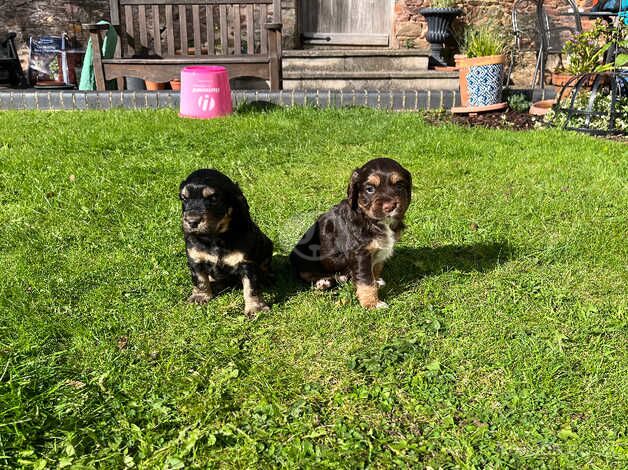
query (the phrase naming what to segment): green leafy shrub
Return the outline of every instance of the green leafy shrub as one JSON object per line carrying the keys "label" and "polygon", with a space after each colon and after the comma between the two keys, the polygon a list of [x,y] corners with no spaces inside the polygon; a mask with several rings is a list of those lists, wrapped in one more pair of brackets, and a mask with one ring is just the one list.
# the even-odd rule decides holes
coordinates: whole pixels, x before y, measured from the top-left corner
{"label": "green leafy shrub", "polygon": [[520,94],[515,94],[508,97],[508,104],[511,109],[515,111],[520,113],[524,113],[528,111],[531,105],[531,101],[527,99],[527,98],[524,94],[518,93]]}
{"label": "green leafy shrub", "polygon": [[455,8],[456,6],[456,1],[454,0],[433,0],[431,3],[431,7],[434,8]]}
{"label": "green leafy shrub", "polygon": [[627,66],[628,64],[628,53],[626,52],[628,49],[628,25],[622,22],[621,22],[610,29],[610,36],[607,43],[603,47],[604,51],[612,47],[618,52],[612,60],[597,66],[595,70],[597,72],[603,72],[610,71]]}
{"label": "green leafy shrub", "polygon": [[[550,110],[544,117],[544,122],[549,123],[557,127],[562,128],[566,124],[570,127],[587,127],[593,130],[600,130],[604,131],[608,130],[611,101],[611,96],[608,94],[599,93],[595,95],[592,111],[599,114],[591,117],[590,125],[586,126],[586,116],[580,115],[574,115],[568,120],[567,112],[558,112],[554,109]],[[620,131],[628,132],[628,97],[617,99],[615,111],[616,110],[615,128]],[[590,91],[581,90],[578,94],[574,103],[574,108],[579,109],[585,109],[588,105],[591,95]]]}
{"label": "green leafy shrub", "polygon": [[403,46],[408,49],[412,49],[415,48],[415,39],[411,38],[409,38],[404,41]]}

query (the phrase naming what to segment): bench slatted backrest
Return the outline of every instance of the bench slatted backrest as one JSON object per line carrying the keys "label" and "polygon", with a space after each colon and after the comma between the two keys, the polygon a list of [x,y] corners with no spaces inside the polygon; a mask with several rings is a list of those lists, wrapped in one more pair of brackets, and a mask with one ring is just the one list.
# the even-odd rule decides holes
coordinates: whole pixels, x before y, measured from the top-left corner
{"label": "bench slatted backrest", "polygon": [[245,55],[268,54],[268,30],[263,26],[267,23],[281,23],[280,0],[244,0],[237,2],[230,0],[111,0],[111,22],[120,26],[120,38],[116,52],[116,57],[159,57],[163,58],[184,56]]}

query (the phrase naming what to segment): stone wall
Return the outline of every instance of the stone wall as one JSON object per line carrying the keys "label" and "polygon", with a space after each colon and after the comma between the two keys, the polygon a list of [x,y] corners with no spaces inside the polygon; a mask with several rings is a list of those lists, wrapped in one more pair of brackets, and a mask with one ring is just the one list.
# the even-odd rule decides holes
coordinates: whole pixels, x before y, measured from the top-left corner
{"label": "stone wall", "polygon": [[[431,6],[431,0],[396,0],[395,3],[392,38],[393,47],[406,47],[429,48],[429,45],[425,39],[427,28],[426,22],[419,12],[420,9]],[[513,6],[513,0],[465,0],[457,2],[457,7],[462,9],[464,14],[455,22],[459,29],[463,24],[491,23],[499,26],[508,32],[512,31],[512,25],[511,14]],[[564,9],[566,2],[559,0],[545,0],[546,10],[551,14]],[[528,1],[522,10],[524,21],[535,18],[534,1]],[[580,7],[586,9],[591,9],[592,0],[576,0]]]}
{"label": "stone wall", "polygon": [[284,39],[283,44],[284,48],[291,49],[299,47],[300,44],[298,28],[298,6],[299,0],[282,0],[282,9],[283,35]]}
{"label": "stone wall", "polygon": [[[395,4],[395,15],[392,38],[394,47],[406,47],[429,48],[429,45],[425,39],[428,25],[418,10],[431,6],[430,0],[397,0]],[[463,15],[456,20],[456,25],[471,22],[480,15],[480,10],[484,10],[481,15],[490,17],[490,20],[498,24],[506,26],[510,6],[513,2],[509,0],[492,0],[484,1],[473,0],[458,2],[456,6],[463,10]]]}
{"label": "stone wall", "polygon": [[17,44],[22,62],[26,63],[28,55],[28,37],[33,36],[58,34],[65,32],[74,37],[83,38],[80,28],[81,24],[108,16],[109,8],[109,0],[79,0],[69,1],[47,0],[0,0],[0,24],[3,30],[13,31],[17,33]]}

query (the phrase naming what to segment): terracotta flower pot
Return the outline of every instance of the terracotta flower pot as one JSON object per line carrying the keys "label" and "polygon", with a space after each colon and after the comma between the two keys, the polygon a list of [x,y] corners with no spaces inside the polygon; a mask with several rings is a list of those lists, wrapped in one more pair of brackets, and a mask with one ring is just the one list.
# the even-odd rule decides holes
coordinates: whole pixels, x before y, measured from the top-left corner
{"label": "terracotta flower pot", "polygon": [[570,81],[574,76],[568,73],[564,72],[552,72],[551,75],[551,84],[557,86],[561,87],[568,83],[569,79]]}
{"label": "terracotta flower pot", "polygon": [[551,110],[555,103],[555,99],[547,99],[549,100],[544,100],[536,102],[532,104],[529,110],[529,114],[538,116],[542,116],[546,114]]}
{"label": "terracotta flower pot", "polygon": [[459,70],[461,101],[462,107],[484,107],[497,105],[501,103],[504,68],[506,61],[506,56],[502,55],[489,56],[472,58],[464,57],[456,57],[456,64]]}
{"label": "terracotta flower pot", "polygon": [[453,56],[454,60],[454,70],[459,70],[460,66],[461,60],[466,58],[467,56],[464,54],[456,54]]}
{"label": "terracotta flower pot", "polygon": [[170,80],[170,85],[172,90],[175,91],[180,91],[181,87],[181,80],[179,79],[173,79],[175,80]]}
{"label": "terracotta flower pot", "polygon": [[565,96],[570,94],[578,82],[582,81],[582,87],[587,90],[591,88],[595,79],[592,75],[584,80],[580,80],[578,77],[582,77],[582,75],[575,75],[565,72],[552,72],[552,85],[558,88],[558,96]]}
{"label": "terracotta flower pot", "polygon": [[[552,85],[562,87],[566,85],[571,81],[572,83],[576,83],[576,80],[571,80],[580,75],[573,75],[569,73],[565,72],[552,72]],[[593,85],[594,78],[592,75],[584,84],[584,86],[589,86]]]}
{"label": "terracotta flower pot", "polygon": [[150,91],[154,91],[163,90],[166,88],[167,82],[155,82],[147,80],[145,80],[146,89]]}

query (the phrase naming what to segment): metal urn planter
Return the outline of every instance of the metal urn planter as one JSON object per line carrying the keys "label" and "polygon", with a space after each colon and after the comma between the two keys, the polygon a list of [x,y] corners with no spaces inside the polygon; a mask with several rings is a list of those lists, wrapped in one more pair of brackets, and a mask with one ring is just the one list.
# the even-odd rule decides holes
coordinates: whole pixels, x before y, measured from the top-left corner
{"label": "metal urn planter", "polygon": [[426,35],[426,39],[430,44],[432,53],[431,57],[435,65],[440,66],[446,66],[448,65],[442,54],[444,47],[444,43],[452,36],[451,27],[452,22],[457,16],[461,15],[463,11],[458,8],[422,8],[418,12],[425,17],[428,25],[428,31]]}

